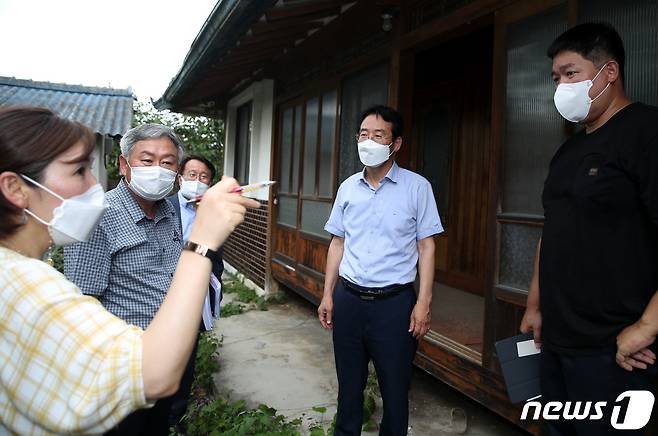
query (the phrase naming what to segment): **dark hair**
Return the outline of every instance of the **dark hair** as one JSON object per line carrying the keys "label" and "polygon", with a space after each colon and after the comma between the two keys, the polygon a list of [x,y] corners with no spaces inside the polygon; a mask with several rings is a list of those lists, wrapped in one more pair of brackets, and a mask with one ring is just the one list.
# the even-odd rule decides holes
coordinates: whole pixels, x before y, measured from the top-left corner
{"label": "dark hair", "polygon": [[183,174],[185,167],[188,162],[192,160],[197,160],[201,162],[209,168],[211,175],[211,181],[214,179],[216,172],[214,165],[206,158],[202,156],[198,155],[189,155],[184,158],[180,166],[179,174]]}
{"label": "dark hair", "polygon": [[[0,108],[0,173],[7,171],[23,174],[37,181],[41,181],[46,167],[58,156],[80,141],[84,143],[89,154],[93,151],[95,141],[93,132],[81,123],[68,120],[57,115],[48,109],[31,107]],[[20,220],[21,210],[9,202],[0,191],[0,238],[6,237],[14,233],[21,225]]]}
{"label": "dark hair", "polygon": [[392,135],[394,140],[402,135],[403,127],[403,119],[399,112],[392,108],[384,105],[376,105],[367,109],[362,113],[357,126],[357,133],[359,133],[360,127],[364,120],[371,115],[376,115],[382,118],[383,120],[392,124]]}
{"label": "dark hair", "polygon": [[624,78],[625,53],[622,39],[615,29],[610,24],[590,22],[578,25],[564,32],[553,41],[547,51],[547,55],[552,59],[563,51],[571,51],[579,54],[584,58],[590,61],[600,68],[610,59],[614,60],[619,64],[620,74],[623,82]]}

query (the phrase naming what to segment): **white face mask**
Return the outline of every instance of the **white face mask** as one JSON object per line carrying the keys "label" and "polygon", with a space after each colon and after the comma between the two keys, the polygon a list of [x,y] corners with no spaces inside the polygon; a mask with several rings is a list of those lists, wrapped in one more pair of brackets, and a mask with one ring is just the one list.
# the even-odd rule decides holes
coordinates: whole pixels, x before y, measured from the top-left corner
{"label": "white face mask", "polygon": [[209,188],[209,185],[206,184],[197,180],[187,181],[189,180],[183,180],[180,185],[180,189],[181,195],[185,198],[189,200],[202,196]]}
{"label": "white face mask", "polygon": [[390,148],[392,144],[384,145],[378,143],[371,139],[368,139],[358,143],[358,151],[360,160],[365,166],[372,167],[378,167],[388,160],[391,155]]}
{"label": "white face mask", "polygon": [[605,68],[607,62],[599,71],[592,80],[587,80],[574,83],[562,83],[558,85],[554,95],[554,103],[559,113],[567,120],[573,122],[581,122],[588,116],[591,104],[607,90],[610,84],[609,81],[606,86],[594,99],[590,99],[589,94],[589,90],[600,73]]}
{"label": "white face mask", "polygon": [[41,219],[28,209],[24,211],[41,223],[47,226],[54,244],[59,245],[68,245],[79,242],[86,242],[96,228],[108,206],[102,186],[98,183],[82,194],[65,199],[51,190],[26,176],[22,174],[23,178],[44,190],[63,202],[53,210],[53,216],[50,222]]}
{"label": "white face mask", "polygon": [[131,171],[131,180],[128,184],[131,190],[144,199],[151,201],[157,201],[163,199],[172,190],[176,177],[176,172],[157,166],[150,166],[132,167],[126,162]]}

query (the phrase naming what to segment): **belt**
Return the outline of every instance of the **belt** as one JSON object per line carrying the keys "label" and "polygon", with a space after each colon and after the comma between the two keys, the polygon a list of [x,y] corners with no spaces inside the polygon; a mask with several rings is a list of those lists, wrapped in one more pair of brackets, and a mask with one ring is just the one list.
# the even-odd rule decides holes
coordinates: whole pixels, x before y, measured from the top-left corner
{"label": "belt", "polygon": [[364,287],[350,282],[342,277],[340,278],[346,290],[364,300],[375,300],[387,298],[394,296],[405,290],[413,290],[413,283],[401,284],[395,284],[379,288]]}

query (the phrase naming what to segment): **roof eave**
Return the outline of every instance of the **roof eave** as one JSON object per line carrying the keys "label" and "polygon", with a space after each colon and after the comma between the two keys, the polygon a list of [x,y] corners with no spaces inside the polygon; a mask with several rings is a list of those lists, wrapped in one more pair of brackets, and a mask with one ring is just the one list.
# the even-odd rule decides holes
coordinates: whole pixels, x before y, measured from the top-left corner
{"label": "roof eave", "polygon": [[[254,8],[254,4],[259,8],[264,8],[271,2],[267,0],[260,0],[252,2],[248,2],[237,0],[220,0],[215,6],[191,46],[180,69],[160,98],[153,103],[157,109],[174,109],[176,99],[180,97],[180,93],[187,82],[193,79],[194,74],[208,52],[215,48],[220,41],[217,35],[221,32],[225,35],[237,35],[237,32],[230,32],[230,25],[236,25],[235,20],[229,24],[232,18],[239,17],[247,10]],[[228,40],[225,36],[222,42]]]}

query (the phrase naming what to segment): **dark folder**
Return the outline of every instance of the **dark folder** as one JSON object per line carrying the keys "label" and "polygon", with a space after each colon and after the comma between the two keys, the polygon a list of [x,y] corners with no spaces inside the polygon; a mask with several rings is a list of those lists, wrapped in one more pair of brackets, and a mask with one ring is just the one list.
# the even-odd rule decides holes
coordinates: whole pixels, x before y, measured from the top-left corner
{"label": "dark folder", "polygon": [[534,350],[534,344],[526,342],[533,340],[533,335],[532,332],[520,335],[501,340],[495,343],[496,350],[501,366],[508,394],[511,402],[516,403],[522,402],[541,395],[540,388],[540,354]]}

